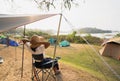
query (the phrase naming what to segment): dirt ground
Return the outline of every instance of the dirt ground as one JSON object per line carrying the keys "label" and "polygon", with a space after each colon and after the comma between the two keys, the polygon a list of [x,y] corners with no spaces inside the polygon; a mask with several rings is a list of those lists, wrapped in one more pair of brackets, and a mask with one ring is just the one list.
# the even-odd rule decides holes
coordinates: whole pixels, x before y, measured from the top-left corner
{"label": "dirt ground", "polygon": [[[3,48],[3,46],[1,46],[0,49],[0,56],[2,56],[4,60],[5,61],[1,64],[0,65],[0,81],[33,81],[31,80],[32,72],[32,66],[31,55],[28,51],[24,50],[24,55],[23,68],[23,72],[22,70],[22,56],[23,50],[21,48],[11,47]],[[100,80],[95,77],[94,77],[91,75],[81,70],[78,70],[64,63],[60,62],[59,61],[60,65],[61,75],[55,76],[57,77],[57,81],[102,81]],[[23,73],[23,77],[21,79],[22,71]],[[49,79],[48,81],[50,81]]]}

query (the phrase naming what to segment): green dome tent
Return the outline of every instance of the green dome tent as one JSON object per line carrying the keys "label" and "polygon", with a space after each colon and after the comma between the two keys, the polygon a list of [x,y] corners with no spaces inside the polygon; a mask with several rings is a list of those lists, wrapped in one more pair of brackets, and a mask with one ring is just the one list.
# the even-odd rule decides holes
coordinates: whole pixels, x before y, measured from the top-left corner
{"label": "green dome tent", "polygon": [[2,35],[1,34],[0,39],[4,38],[8,38],[6,36]]}
{"label": "green dome tent", "polygon": [[59,47],[66,47],[70,46],[70,43],[66,40],[62,40],[64,41],[61,41],[59,45],[61,46]]}
{"label": "green dome tent", "polygon": [[52,38],[50,38],[48,42],[52,45],[54,45],[56,43],[56,39]]}

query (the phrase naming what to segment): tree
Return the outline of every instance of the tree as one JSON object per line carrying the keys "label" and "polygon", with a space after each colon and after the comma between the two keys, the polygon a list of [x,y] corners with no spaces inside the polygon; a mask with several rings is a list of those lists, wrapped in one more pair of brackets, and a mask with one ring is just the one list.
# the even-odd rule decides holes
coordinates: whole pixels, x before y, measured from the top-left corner
{"label": "tree", "polygon": [[57,3],[64,6],[62,6],[62,7],[70,9],[72,5],[73,4],[78,5],[79,0],[33,0],[39,5],[40,9],[43,5],[44,6],[49,10],[51,6],[52,7],[56,8],[55,4]]}
{"label": "tree", "polygon": [[70,42],[74,42],[75,38],[77,32],[75,31],[73,31],[71,35],[70,33],[67,37],[67,39],[71,40],[70,41]]}
{"label": "tree", "polygon": [[[60,8],[60,4],[62,8],[63,7],[70,10],[73,4],[74,5],[79,5],[79,2],[82,0],[28,0],[31,1],[35,1],[33,2],[37,3],[37,4],[40,9],[44,9],[51,10],[49,9],[53,7],[54,8],[58,7],[58,4]],[[11,0],[11,2],[14,2],[16,0]]]}
{"label": "tree", "polygon": [[116,37],[120,37],[120,33],[119,33],[114,36]]}

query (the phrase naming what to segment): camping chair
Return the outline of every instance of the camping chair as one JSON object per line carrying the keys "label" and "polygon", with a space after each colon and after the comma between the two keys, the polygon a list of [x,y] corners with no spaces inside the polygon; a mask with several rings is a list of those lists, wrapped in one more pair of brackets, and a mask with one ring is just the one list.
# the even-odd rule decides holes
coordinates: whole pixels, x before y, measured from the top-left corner
{"label": "camping chair", "polygon": [[57,57],[54,59],[42,64],[41,67],[36,67],[34,63],[35,63],[35,59],[39,58],[40,57],[35,58],[37,57],[32,56],[32,81],[56,81],[56,78],[53,72],[53,68],[52,70],[53,67],[45,67],[50,63],[54,64],[52,66],[54,65],[56,61],[58,61],[59,58],[60,60],[60,57]]}

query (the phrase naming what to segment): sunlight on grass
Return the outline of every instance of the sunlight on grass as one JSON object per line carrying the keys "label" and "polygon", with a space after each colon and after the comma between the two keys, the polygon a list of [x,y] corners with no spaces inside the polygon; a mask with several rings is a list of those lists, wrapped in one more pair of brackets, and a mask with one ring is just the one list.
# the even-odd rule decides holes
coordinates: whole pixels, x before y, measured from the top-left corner
{"label": "sunlight on grass", "polygon": [[[62,58],[61,61],[66,63],[76,68],[76,69],[80,69],[85,71],[98,78],[104,81],[108,80],[109,81],[118,81],[117,77],[113,74],[98,56],[88,45],[84,44],[71,44],[71,46],[69,47],[57,47],[56,56],[60,56]],[[115,71],[119,73],[120,75],[120,70],[119,70],[120,68],[118,66],[120,65],[119,61],[105,57],[101,56],[110,64],[111,67],[115,69]],[[54,47],[53,46],[51,47],[45,52],[51,56],[53,55],[52,52],[53,49],[54,51]],[[98,46],[94,46],[94,47],[97,51],[101,48]]]}

